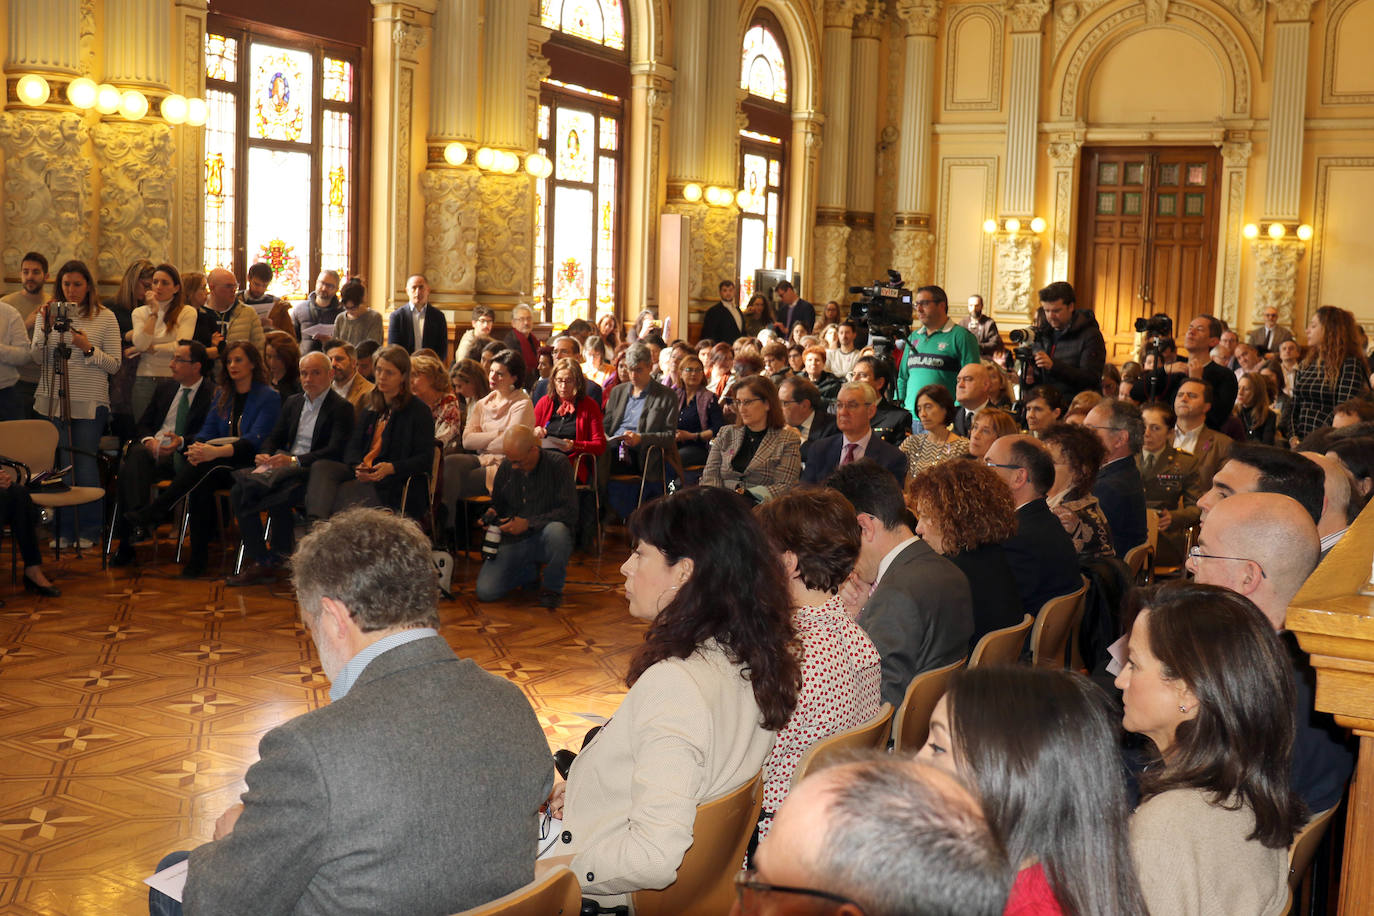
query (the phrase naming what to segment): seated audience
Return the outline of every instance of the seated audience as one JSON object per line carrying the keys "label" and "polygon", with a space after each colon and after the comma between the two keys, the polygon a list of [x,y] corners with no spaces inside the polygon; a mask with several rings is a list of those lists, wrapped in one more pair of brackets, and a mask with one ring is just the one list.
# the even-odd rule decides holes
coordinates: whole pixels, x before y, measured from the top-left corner
{"label": "seated audience", "polygon": [[442,363],[434,356],[418,353],[411,357],[411,393],[429,409],[434,423],[434,436],[441,444],[446,454],[457,450],[461,447],[462,423],[462,408],[458,398],[452,391],[449,376]]}
{"label": "seated audience", "polygon": [[1047,600],[1076,591],[1081,585],[1077,551],[1066,530],[1046,504],[1046,495],[1054,485],[1056,467],[1050,451],[1042,442],[1027,434],[999,438],[988,451],[986,462],[1009,486],[1016,509],[1016,533],[1001,544],[1026,611],[1036,616]]}
{"label": "seated audience", "polygon": [[753,868],[736,877],[738,899],[733,914],[777,913],[918,914],[925,916],[1002,916],[1011,877],[1005,854],[974,799],[957,779],[914,760],[875,755],[870,759],[825,768],[803,780],[781,809],[768,839],[760,845]]}
{"label": "seated audience", "polygon": [[1129,807],[1120,769],[1118,712],[1097,686],[1085,677],[1065,671],[1015,667],[984,667],[955,673],[931,717],[929,739],[917,758],[963,778],[975,793],[992,828],[1018,872],[1007,903],[1006,914],[1099,914],[1103,916],[1148,916],[1131,857],[1128,832]]}
{"label": "seated audience", "polygon": [[135,545],[139,534],[126,518],[127,511],[147,506],[154,482],[171,479],[187,466],[185,454],[193,436],[202,428],[215,395],[214,382],[206,380],[214,366],[203,344],[190,339],[179,341],[171,361],[172,378],[158,385],[147,408],[139,421],[120,467],[116,484],[119,489],[119,503],[123,511],[113,521],[113,535],[119,539],[119,546],[108,562],[116,568],[136,562]]}
{"label": "seated audience", "polygon": [[1364,398],[1356,398],[1340,403],[1334,410],[1331,422],[1332,427],[1338,429],[1364,422],[1374,421],[1374,402]]}
{"label": "seated audience", "polygon": [[377,353],[381,348],[381,344],[370,339],[356,345],[357,357],[357,372],[370,383],[375,382],[374,375],[374,361]]}
{"label": "seated audience", "polygon": [[455,362],[466,360],[477,361],[484,346],[492,341],[492,332],[495,321],[495,312],[489,305],[478,304],[473,307],[471,317],[472,328],[464,332],[455,351]]}
{"label": "seated audience", "polygon": [[1141,410],[1143,426],[1142,452],[1135,459],[1141,476],[1147,510],[1158,515],[1158,535],[1156,549],[1156,566],[1177,566],[1182,563],[1187,530],[1201,518],[1197,502],[1204,490],[1198,477],[1196,458],[1171,446],[1173,429],[1176,419],[1173,409],[1162,401],[1146,404]]}
{"label": "seated audience", "polygon": [[264,356],[270,383],[277,392],[282,404],[292,395],[300,393],[299,376],[299,361],[302,350],[293,337],[285,332],[273,331],[266,334]]}
{"label": "seated audience", "polygon": [[789,429],[797,434],[800,444],[800,451],[803,469],[806,465],[809,451],[813,443],[834,434],[836,430],[834,417],[827,412],[826,404],[818,389],[807,379],[795,374],[790,374],[779,385],[780,404]]}
{"label": "seated audience", "polygon": [[1117,399],[1121,386],[1121,371],[1114,365],[1109,363],[1104,366],[1100,392],[1104,399]]}
{"label": "seated audience", "polygon": [[621,323],[613,313],[605,312],[597,317],[595,326],[596,334],[603,342],[605,348],[612,351],[616,349],[621,342],[622,334]]}
{"label": "seated audience", "polygon": [[871,424],[876,412],[877,395],[873,387],[864,382],[849,382],[839,390],[835,403],[837,433],[814,443],[802,480],[811,483],[823,483],[835,469],[868,458],[889,471],[900,486],[904,486],[908,471],[907,456],[898,449],[884,441],[873,429]]}
{"label": "seated audience", "polygon": [[847,379],[863,352],[854,345],[858,334],[858,327],[854,322],[846,320],[826,327],[835,327],[836,347],[827,353],[826,370],[839,377]]}
{"label": "seated audience", "polygon": [[1055,481],[1048,494],[1047,503],[1071,537],[1081,562],[1116,556],[1110,526],[1093,491],[1097,475],[1106,453],[1101,440],[1093,430],[1065,422],[1052,427],[1041,437],[1055,461]]}
{"label": "seated audience", "polygon": [[838,469],[827,481],[854,505],[862,532],[860,552],[854,575],[867,586],[868,596],[856,618],[873,641],[882,658],[882,700],[899,706],[914,675],[953,663],[966,656],[974,625],[970,586],[963,572],[916,536],[910,525],[899,482],[873,461],[860,461]]}
{"label": "seated audience", "polygon": [[343,312],[336,320],[334,338],[355,346],[367,340],[374,340],[380,345],[383,340],[384,330],[381,314],[369,307],[365,300],[366,291],[363,283],[357,277],[348,279],[340,288],[339,297]]}
{"label": "seated audience", "polygon": [[[423,515],[429,499],[425,481],[432,467],[435,444],[432,412],[410,392],[411,357],[402,346],[388,345],[377,353],[375,373],[376,384],[370,407],[359,417],[342,461],[318,460],[311,465],[306,497],[306,516],[313,523],[352,505],[379,506],[416,517]],[[413,476],[416,481],[402,507],[405,485]]]}
{"label": "seated audience", "polygon": [[265,342],[264,331],[256,312],[250,307],[242,307],[237,297],[238,281],[231,271],[223,268],[213,268],[208,275],[189,273],[183,277],[183,297],[197,314],[194,337],[205,345],[211,359],[219,359],[219,348],[228,340],[248,340],[261,349]]}
{"label": "seated audience", "polygon": [[801,468],[799,442],[796,436],[786,430],[777,390],[765,375],[745,377],[736,388],[734,401],[737,415],[734,425],[723,427],[713,440],[701,478],[702,486],[730,488],[757,503],[776,497],[798,483]]}
{"label": "seated audience", "polygon": [[149,528],[168,514],[179,498],[188,498],[191,550],[180,575],[184,578],[199,578],[206,573],[209,543],[216,527],[215,488],[228,485],[228,473],[234,469],[249,466],[279,417],[282,401],[267,382],[266,366],[256,348],[246,340],[227,343],[214,401],[195,440],[186,450],[186,466],[178,470],[170,485],[146,506],[129,510],[124,516],[132,525]]}
{"label": "seated audience", "polygon": [[604,402],[604,392],[616,382],[616,374],[614,366],[608,357],[607,344],[603,338],[596,336],[592,336],[587,339],[584,349],[585,361],[583,365],[583,370],[586,378],[597,383],[603,390],[603,404]]}
{"label": "seated audience", "polygon": [[260,319],[264,333],[274,330],[281,330],[294,336],[295,330],[290,314],[290,305],[287,301],[267,292],[274,278],[271,266],[265,262],[260,261],[249,265],[247,272],[247,285],[242,297],[243,304],[251,306]]}
{"label": "seated audience", "polygon": [[516,381],[518,386],[528,391],[538,379],[537,369],[538,355],[541,343],[533,331],[535,319],[533,309],[528,303],[519,303],[511,309],[511,329],[503,340],[504,348],[515,352],[521,359],[522,378]]}
{"label": "seated audience", "polygon": [[1019,429],[1012,414],[998,408],[987,407],[983,409],[975,419],[970,430],[969,443],[967,457],[978,460],[983,460],[992,444],[1000,437],[1018,434]]}
{"label": "seated audience", "polygon": [[1279,447],[1250,444],[1242,444],[1229,452],[1230,456],[1212,478],[1211,486],[1198,500],[1200,517],[1205,520],[1209,511],[1224,499],[1241,492],[1261,492],[1285,494],[1297,500],[1309,514],[1316,525],[1321,519],[1325,502],[1325,476],[1322,468],[1303,454]]}
{"label": "seated audience", "polygon": [[[154,890],[149,896],[152,916],[188,913],[369,913],[446,914],[474,907],[510,892],[533,880],[538,809],[551,784],[553,768],[540,724],[519,687],[455,656],[438,632],[437,591],[428,538],[413,523],[376,510],[354,509],[316,528],[301,544],[293,577],[301,614],[331,685],[331,705],[306,713],[268,732],[261,741],[259,759],[246,773],[247,792],[216,821],[213,841],[191,851],[182,904]],[[165,857],[160,869],[188,858],[185,852]]]}
{"label": "seated audience", "polygon": [[[300,370],[302,393],[288,399],[254,460],[254,466],[234,471],[230,503],[241,534],[246,565],[242,572],[227,579],[228,586],[237,587],[275,580],[277,571],[294,550],[294,510],[303,505],[311,465],[318,460],[341,460],[354,428],[354,412],[350,404],[330,387],[331,369],[329,358],[319,350],[302,356]],[[268,551],[260,516],[266,510],[272,526],[272,547]]]}
{"label": "seated audience", "polygon": [[730,345],[726,343],[719,343],[713,346],[706,363],[710,376],[707,386],[717,398],[723,397],[726,389],[732,380],[732,372],[735,355]]}
{"label": "seated audience", "polygon": [[1124,728],[1151,739],[1159,760],[1139,777],[1142,802],[1130,820],[1131,846],[1145,899],[1151,912],[1178,914],[1228,913],[1281,914],[1288,904],[1288,848],[1304,818],[1303,803],[1289,783],[1294,737],[1294,680],[1287,656],[1266,618],[1250,601],[1224,588],[1179,582],[1142,592],[1130,632],[1127,660],[1115,683],[1123,690]]}
{"label": "seated audience", "polygon": [[761,353],[765,367],[765,372],[775,384],[780,386],[783,381],[794,374],[789,366],[787,346],[780,341],[774,340],[766,343]]}
{"label": "seated audience", "polygon": [[571,462],[583,454],[589,457],[578,470],[577,483],[584,483],[595,478],[595,462],[606,450],[603,414],[596,400],[586,392],[587,383],[577,359],[564,357],[555,362],[550,393],[535,403],[534,414],[535,424],[534,435],[543,442],[544,448],[562,452]]}
{"label": "seated audience", "polygon": [[1374,488],[1374,437],[1366,436],[1357,436],[1334,440],[1328,445],[1327,456],[1339,460],[1352,476],[1354,483],[1353,504],[1357,503],[1362,509],[1367,503]]}
{"label": "seated audience", "polygon": [[498,601],[513,590],[539,581],[538,605],[553,610],[561,605],[567,565],[577,521],[577,502],[571,467],[566,457],[555,450],[540,447],[540,440],[529,426],[514,426],[503,435],[503,457],[493,485],[491,505],[482,518],[481,524],[498,527],[501,536],[495,557],[484,561],[476,581],[475,594],[479,601]]}
{"label": "seated audience", "polygon": [[925,385],[917,394],[916,411],[923,431],[910,436],[901,443],[900,449],[908,458],[908,473],[913,476],[930,467],[967,453],[969,445],[968,439],[953,432],[950,427],[951,419],[956,411],[954,400],[941,384]]}
{"label": "seated audience", "polygon": [[804,376],[815,385],[827,401],[832,401],[836,398],[844,379],[826,370],[827,352],[823,346],[813,345],[805,348],[803,356]]}
{"label": "seated audience", "polygon": [[1323,489],[1324,497],[1322,512],[1317,521],[1317,527],[1321,540],[1321,555],[1322,559],[1339,542],[1358,513],[1362,503],[1354,498],[1354,481],[1352,476],[1340,461],[1317,452],[1301,452],[1323,470],[1324,485]]}
{"label": "seated audience", "polygon": [[[622,518],[628,517],[638,499],[639,487],[623,488],[608,486],[610,474],[647,474],[650,483],[644,492],[658,494],[661,481],[661,462],[666,459],[680,477],[681,468],[676,449],[676,425],[679,399],[675,393],[651,378],[653,364],[649,347],[641,342],[630,346],[624,357],[627,379],[616,386],[608,397],[603,424],[609,447],[615,439],[615,449],[606,460],[598,463],[601,485],[614,512]],[[649,455],[654,446],[661,451]]]}
{"label": "seated audience", "polygon": [[[571,359],[578,363],[580,372],[581,349],[576,339],[566,333],[554,338],[551,346],[552,356],[547,375],[541,370],[541,377],[530,394],[532,402],[537,406],[543,397],[549,393],[554,367],[560,359]],[[603,403],[603,390],[599,383],[587,378],[584,372],[584,394],[594,400],[599,408]]]}
{"label": "seated audience", "polygon": [[[1247,372],[1240,375],[1235,410],[1245,429],[1245,441],[1270,445],[1274,444],[1278,417],[1271,408],[1268,389],[1262,378],[1256,373]],[[1371,405],[1371,416],[1374,416],[1374,405]]]}
{"label": "seated audience", "polygon": [[366,407],[368,396],[375,386],[358,372],[358,352],[354,345],[343,340],[336,339],[325,342],[323,348],[331,363],[333,378],[331,385],[334,391],[348,401],[353,408],[356,418]]}
{"label": "seated audience", "polygon": [[1024,403],[1026,430],[1033,436],[1040,437],[1046,429],[1063,419],[1064,405],[1062,396],[1057,388],[1047,385],[1043,385],[1034,388],[1026,395]]}
{"label": "seated audience", "polygon": [[877,393],[878,397],[875,414],[869,425],[889,444],[898,446],[910,435],[912,428],[912,414],[889,398],[896,372],[889,360],[882,360],[867,354],[857,360],[851,374],[852,381],[869,383]]}
{"label": "seated audience", "polygon": [[488,371],[489,393],[470,407],[462,438],[463,448],[473,454],[456,454],[445,457],[443,472],[445,483],[444,501],[450,519],[455,519],[458,500],[489,493],[498,467],[503,457],[503,436],[506,431],[518,425],[535,426],[533,405],[528,395],[520,386],[520,379],[525,377],[525,365],[520,354],[510,349],[503,349],[491,359]]}
{"label": "seated audience", "polygon": [[796,342],[788,345],[787,357],[788,363],[788,367],[791,371],[793,375],[800,375],[804,373],[804,347]]}
{"label": "seated audience", "polygon": [[10,466],[0,465],[0,524],[8,527],[23,562],[23,586],[25,592],[32,592],[44,597],[60,597],[61,593],[47,577],[43,568],[37,532],[40,514],[27,489],[19,483],[19,474]]}
{"label": "seated audience", "polygon": [[636,548],[622,568],[631,617],[650,623],[644,642],[631,660],[627,680],[630,688],[612,719],[589,740],[550,799],[550,811],[564,822],[550,865],[569,863],[579,878],[583,892],[604,906],[621,904],[632,890],[665,888],[674,881],[684,853],[690,847],[697,804],[753,780],[767,759],[777,734],[792,716],[802,684],[800,663],[789,647],[795,637],[783,569],[746,501],[722,489],[693,487],[644,504],[629,519],[629,535]]}
{"label": "seated audience", "polygon": [[459,398],[463,429],[466,429],[467,421],[476,402],[488,395],[490,391],[487,372],[477,360],[463,359],[455,363],[449,371],[451,386]]}
{"label": "seated audience", "polygon": [[1095,432],[1104,445],[1106,452],[1093,489],[1111,529],[1113,546],[1120,557],[1147,540],[1148,530],[1142,480],[1135,460],[1143,444],[1143,423],[1140,409],[1132,403],[1105,399],[1091,410],[1084,425]]}
{"label": "seated audience", "polygon": [[772,819],[788,792],[797,765],[810,747],[822,739],[870,720],[881,706],[881,658],[866,633],[845,614],[839,591],[858,559],[861,533],[853,508],[836,490],[807,486],[787,493],[759,507],[755,514],[784,567],[795,626],[802,645],[802,690],[792,717],[778,735],[766,767],[763,809],[758,831],[760,839],[768,835]]}
{"label": "seated audience", "polygon": [[1084,423],[1089,412],[1103,400],[1099,392],[1095,391],[1080,391],[1069,403],[1064,416],[1064,421],[1068,423],[1080,424]]}
{"label": "seated audience", "polygon": [[974,629],[968,646],[969,650],[988,632],[1021,623],[1024,611],[1018,587],[1002,545],[1015,534],[1017,525],[1013,495],[996,470],[980,462],[956,461],[933,466],[913,477],[907,486],[907,502],[918,520],[916,532],[933,550],[952,561],[968,578],[973,605]]}
{"label": "seated audience", "polygon": [[1178,385],[1173,401],[1176,421],[1172,444],[1177,449],[1193,456],[1198,464],[1199,487],[1205,492],[1218,468],[1225,463],[1233,445],[1231,438],[1205,425],[1212,408],[1212,389],[1208,383],[1193,379],[1186,379]]}
{"label": "seated audience", "polygon": [[705,375],[702,363],[695,355],[685,355],[678,362],[679,384],[677,388],[678,414],[676,440],[681,461],[685,467],[699,467],[705,464],[710,443],[725,422],[717,397],[705,386]]}

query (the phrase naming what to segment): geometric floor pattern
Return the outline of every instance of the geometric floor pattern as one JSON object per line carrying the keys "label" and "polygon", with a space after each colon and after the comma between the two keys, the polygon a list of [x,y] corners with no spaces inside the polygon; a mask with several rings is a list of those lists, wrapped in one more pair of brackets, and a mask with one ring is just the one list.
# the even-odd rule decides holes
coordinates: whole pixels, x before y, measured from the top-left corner
{"label": "geometric floor pattern", "polygon": [[[58,599],[38,599],[0,580],[0,737],[0,915],[86,916],[146,913],[146,877],[165,853],[210,840],[215,819],[244,792],[243,773],[257,758],[258,739],[274,726],[328,702],[327,685],[287,584],[225,590],[222,580],[181,580],[164,547],[164,560],[137,568],[101,571],[98,556],[46,558],[45,569],[64,593]],[[552,613],[523,598],[480,605],[471,594],[477,563],[466,574],[460,558],[454,579],[455,598],[440,600],[441,632],[456,652],[522,688],[542,722],[551,748],[577,747],[590,724],[581,714],[611,716],[625,692],[624,673],[645,627],[628,616],[619,567],[628,552],[622,535],[609,534],[602,559],[574,553],[562,608]]]}

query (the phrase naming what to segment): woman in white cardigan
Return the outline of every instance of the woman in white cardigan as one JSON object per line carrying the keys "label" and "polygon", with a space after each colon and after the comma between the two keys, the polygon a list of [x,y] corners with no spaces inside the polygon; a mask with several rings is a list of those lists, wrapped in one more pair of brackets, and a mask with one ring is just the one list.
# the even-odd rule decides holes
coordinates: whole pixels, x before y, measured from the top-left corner
{"label": "woman in white cardigan", "polygon": [[619,905],[631,891],[669,887],[691,842],[697,804],[751,781],[767,760],[778,730],[788,722],[800,691],[801,675],[786,585],[779,561],[744,499],[722,489],[691,488],[645,504],[628,520],[634,551],[623,567],[631,616],[651,622],[646,640],[629,664],[629,691],[612,719],[588,742],[573,764],[566,783],[555,787],[549,807],[564,820],[551,863],[570,863],[585,893],[605,905]]}
{"label": "woman in white cardigan", "polygon": [[132,329],[125,335],[129,345],[123,353],[127,358],[140,357],[132,393],[134,417],[141,417],[160,381],[171,377],[170,362],[179,340],[190,339],[196,330],[197,310],[184,302],[180,276],[175,267],[166,263],[156,266],[144,303],[132,313]]}

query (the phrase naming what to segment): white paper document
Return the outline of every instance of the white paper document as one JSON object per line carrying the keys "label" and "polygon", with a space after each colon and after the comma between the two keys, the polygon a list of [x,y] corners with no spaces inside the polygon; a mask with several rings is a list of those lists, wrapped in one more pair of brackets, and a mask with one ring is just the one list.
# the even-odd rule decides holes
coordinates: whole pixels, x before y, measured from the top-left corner
{"label": "white paper document", "polygon": [[189,858],[171,866],[145,879],[144,883],[177,901],[182,902],[184,888],[188,873]]}

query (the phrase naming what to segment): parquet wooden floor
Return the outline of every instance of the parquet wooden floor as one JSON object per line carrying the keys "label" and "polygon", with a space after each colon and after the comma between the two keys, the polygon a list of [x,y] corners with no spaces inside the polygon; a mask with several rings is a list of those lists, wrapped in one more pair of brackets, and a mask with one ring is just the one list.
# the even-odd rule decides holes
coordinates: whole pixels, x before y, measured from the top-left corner
{"label": "parquet wooden floor", "polygon": [[[26,595],[0,576],[0,581],[0,731],[0,914],[62,916],[146,913],[146,878],[163,854],[209,840],[216,817],[244,791],[243,773],[256,760],[259,737],[278,724],[328,702],[327,685],[287,584],[227,590],[221,581],[181,581],[164,545],[161,564],[102,572],[97,558],[49,560],[45,568],[64,593],[58,600]],[[623,675],[645,627],[628,616],[618,567],[628,553],[623,538],[610,537],[602,559],[574,554],[563,608],[551,613],[523,599],[480,605],[475,599],[461,560],[455,573],[455,600],[440,600],[441,632],[458,653],[522,687],[544,726],[551,748],[577,747],[590,724],[579,714],[611,715],[624,693]]]}

